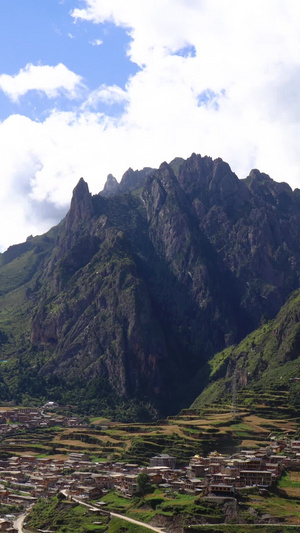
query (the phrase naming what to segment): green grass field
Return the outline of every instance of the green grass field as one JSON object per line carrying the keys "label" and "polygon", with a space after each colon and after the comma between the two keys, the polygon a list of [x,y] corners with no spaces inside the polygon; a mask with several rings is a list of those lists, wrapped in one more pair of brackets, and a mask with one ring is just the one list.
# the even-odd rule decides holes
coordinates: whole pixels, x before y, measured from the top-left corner
{"label": "green grass field", "polygon": [[52,497],[50,500],[42,499],[34,506],[26,520],[26,529],[36,531],[47,530],[51,530],[57,533],[74,533],[103,532],[107,530],[107,517],[100,516],[90,513],[87,508],[77,504],[69,503],[65,501],[61,501],[58,497]]}

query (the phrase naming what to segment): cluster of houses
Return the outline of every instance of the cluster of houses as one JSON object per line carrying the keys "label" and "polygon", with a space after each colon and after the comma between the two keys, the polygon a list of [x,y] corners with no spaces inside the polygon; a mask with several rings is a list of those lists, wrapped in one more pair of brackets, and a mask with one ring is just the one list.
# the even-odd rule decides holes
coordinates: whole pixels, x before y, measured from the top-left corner
{"label": "cluster of houses", "polygon": [[75,416],[58,416],[51,410],[53,409],[52,404],[56,405],[52,402],[48,402],[42,409],[26,408],[18,408],[3,410],[0,411],[0,436],[14,432],[16,428],[21,429],[29,429],[38,427],[43,428],[54,426],[58,423],[66,427],[84,427],[84,425],[79,417]]}
{"label": "cluster of houses", "polygon": [[[176,458],[166,454],[160,454],[152,458],[148,467],[142,467],[137,464],[107,461],[97,463],[90,461],[89,456],[83,453],[70,453],[67,459],[55,459],[50,457],[40,458],[34,455],[23,453],[18,456],[0,460],[0,504],[5,506],[15,504],[27,507],[42,497],[47,497],[61,492],[66,496],[77,498],[81,501],[98,501],[98,505],[105,506],[101,498],[107,491],[114,490],[129,498],[138,492],[138,475],[143,472],[148,474],[151,483],[161,487],[168,493],[174,492],[222,496],[233,496],[238,492],[253,486],[263,489],[271,486],[286,468],[300,468],[300,440],[278,440],[272,438],[268,447],[252,450],[243,450],[231,456],[223,455],[213,451],[206,458],[197,455],[192,458],[188,466],[176,468]],[[57,419],[54,414],[36,409],[16,409],[0,412],[0,434],[15,424],[28,427],[33,423],[35,427],[57,423]],[[66,426],[80,425],[80,421],[76,417],[65,419]],[[0,531],[15,531],[7,526],[8,521],[0,521]]]}
{"label": "cluster of houses", "polygon": [[151,483],[161,486],[168,492],[197,493],[233,496],[237,491],[256,485],[261,488],[267,488],[279,477],[285,468],[300,465],[300,441],[276,443],[268,448],[253,450],[243,450],[229,457],[215,452],[210,453],[207,457],[194,456],[187,467],[176,468],[176,458],[166,454],[161,454],[152,458],[148,467],[118,462],[95,463],[90,461],[87,454],[77,453],[70,453],[67,460],[48,458],[39,458],[33,455],[25,454],[0,461],[0,504],[22,504],[26,506],[35,502],[38,498],[50,496],[62,490],[65,495],[85,500],[97,500],[108,490],[117,490],[125,496],[130,497],[138,492],[137,476],[142,472],[146,472],[149,476]]}
{"label": "cluster of houses", "polygon": [[[270,447],[252,450],[243,450],[231,456],[223,455],[215,451],[210,453],[206,458],[196,455],[192,458],[188,466],[176,469],[176,458],[163,453],[152,458],[148,467],[143,469],[149,476],[152,483],[159,485],[167,491],[174,492],[222,496],[234,496],[240,491],[254,486],[265,489],[271,486],[281,475],[286,468],[300,468],[300,440],[288,440],[276,441],[272,440]],[[126,482],[126,475],[123,483],[118,487],[122,493],[131,496],[138,490],[136,480],[132,474],[130,483]],[[136,469],[135,476],[141,470],[135,465],[131,467]],[[126,465],[122,465],[123,472]]]}

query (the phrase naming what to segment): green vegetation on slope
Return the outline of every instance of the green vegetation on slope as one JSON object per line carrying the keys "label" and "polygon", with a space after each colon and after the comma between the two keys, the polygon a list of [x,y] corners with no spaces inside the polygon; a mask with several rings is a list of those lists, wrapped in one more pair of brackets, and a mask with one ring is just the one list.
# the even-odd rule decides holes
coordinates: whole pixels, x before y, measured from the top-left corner
{"label": "green vegetation on slope", "polygon": [[67,502],[59,497],[55,496],[49,500],[41,499],[32,509],[26,520],[26,528],[36,531],[43,529],[46,530],[54,530],[58,533],[76,533],[103,532],[107,530],[107,518],[90,512],[87,508],[78,504]]}
{"label": "green vegetation on slope", "polygon": [[[269,406],[285,408],[296,414],[300,407],[300,376],[300,290],[292,294],[275,319],[265,324],[245,338],[239,345],[230,347],[215,355],[207,364],[209,383],[207,387],[193,403],[192,408],[199,408],[207,404],[221,400],[230,400],[234,386],[236,390],[239,402],[245,405],[253,405],[265,400]],[[281,397],[281,401],[277,402],[276,397]]]}
{"label": "green vegetation on slope", "polygon": [[230,524],[225,526],[220,525],[202,526],[190,526],[185,530],[190,533],[254,533],[293,533],[298,531],[299,526],[292,527],[288,526],[286,527],[281,525],[275,526],[270,526],[269,524],[263,525],[249,525],[245,524],[237,525]]}
{"label": "green vegetation on slope", "polygon": [[133,524],[117,518],[113,518],[109,523],[107,531],[107,533],[149,533],[149,529]]}

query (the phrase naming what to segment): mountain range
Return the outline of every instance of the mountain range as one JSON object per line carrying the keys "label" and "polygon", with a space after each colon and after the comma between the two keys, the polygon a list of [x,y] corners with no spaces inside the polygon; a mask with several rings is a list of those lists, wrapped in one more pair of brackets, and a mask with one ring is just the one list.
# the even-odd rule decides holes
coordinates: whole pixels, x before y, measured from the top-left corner
{"label": "mountain range", "polygon": [[[274,320],[278,312],[281,320],[286,311],[283,304],[297,299],[300,273],[300,191],[291,189],[288,184],[275,182],[266,174],[253,169],[247,179],[238,179],[225,161],[193,154],[186,160],[177,157],[170,164],[164,163],[157,169],[127,170],[120,183],[110,174],[102,192],[91,195],[87,183],[81,178],[74,190],[69,211],[61,223],[42,236],[30,237],[24,243],[12,246],[0,256],[0,400],[24,403],[49,399],[76,405],[85,412],[131,411],[136,418],[171,414],[188,405],[206,388],[205,398],[209,398],[212,380],[221,379],[223,385],[214,386],[214,397],[224,393],[224,381],[232,376],[233,360],[238,362],[241,385],[261,380],[263,375],[278,363],[278,346],[273,343],[266,356],[262,347],[253,350],[252,339],[241,351],[234,347],[258,327],[265,328],[264,334],[283,340],[285,327],[277,329],[274,337]],[[297,360],[299,310],[293,316],[296,338],[281,355],[281,366]],[[294,370],[288,373],[288,379],[295,374]]]}

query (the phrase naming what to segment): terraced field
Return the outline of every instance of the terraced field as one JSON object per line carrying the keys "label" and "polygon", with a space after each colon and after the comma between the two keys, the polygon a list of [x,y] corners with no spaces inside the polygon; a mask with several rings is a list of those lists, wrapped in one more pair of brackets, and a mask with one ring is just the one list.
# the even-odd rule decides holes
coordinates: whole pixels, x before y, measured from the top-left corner
{"label": "terraced field", "polygon": [[[280,435],[299,436],[299,419],[295,414],[284,408],[284,393],[280,392],[277,397],[266,394],[259,398],[252,394],[250,399],[244,396],[235,407],[235,412],[233,417],[231,405],[212,405],[182,411],[179,415],[153,424],[126,424],[113,421],[100,417],[91,419],[88,427],[79,427],[67,428],[62,426],[24,431],[16,426],[10,436],[2,436],[1,451],[16,455],[28,453],[41,457],[58,458],[67,458],[70,452],[86,452],[94,462],[119,460],[147,464],[151,456],[164,452],[177,456],[178,465],[188,463],[191,457],[197,453],[205,455],[212,451],[231,453],[242,447],[256,447],[269,444],[272,436]],[[155,520],[169,522],[182,526],[191,525],[186,531],[201,531],[238,533],[286,533],[293,525],[300,530],[300,472],[289,471],[285,473],[280,480],[277,487],[270,488],[267,494],[261,495],[258,489],[251,489],[240,496],[238,504],[238,514],[234,519],[235,524],[223,526],[224,517],[223,504],[193,495],[170,494],[161,487],[141,499],[128,500],[113,492],[102,495],[108,509],[149,523]],[[108,531],[137,531],[145,528],[126,524],[117,519],[112,519]],[[200,529],[192,524],[205,520]],[[270,524],[270,520],[281,523],[273,528]],[[204,525],[205,521],[215,522],[214,526]],[[97,526],[99,531],[106,526],[102,524]],[[268,526],[258,523],[268,521]]]}
{"label": "terraced field", "polygon": [[49,428],[38,428],[26,431],[17,428],[8,436],[3,436],[1,444],[2,451],[7,451],[15,455],[28,453],[43,457],[48,456],[67,457],[70,452],[87,452],[93,460],[124,460],[146,465],[152,455],[163,452],[175,455],[179,464],[185,464],[196,453],[205,455],[214,450],[225,453],[233,453],[239,447],[256,447],[269,444],[271,434],[297,435],[299,428],[299,418],[278,405],[282,403],[283,392],[276,397],[269,398],[267,394],[256,404],[257,398],[251,397],[251,406],[246,409],[244,397],[241,407],[236,409],[234,418],[230,405],[212,405],[198,409],[183,410],[178,416],[169,418],[154,424],[128,424],[113,422],[102,417],[91,419],[89,428],[67,428],[60,426]]}

